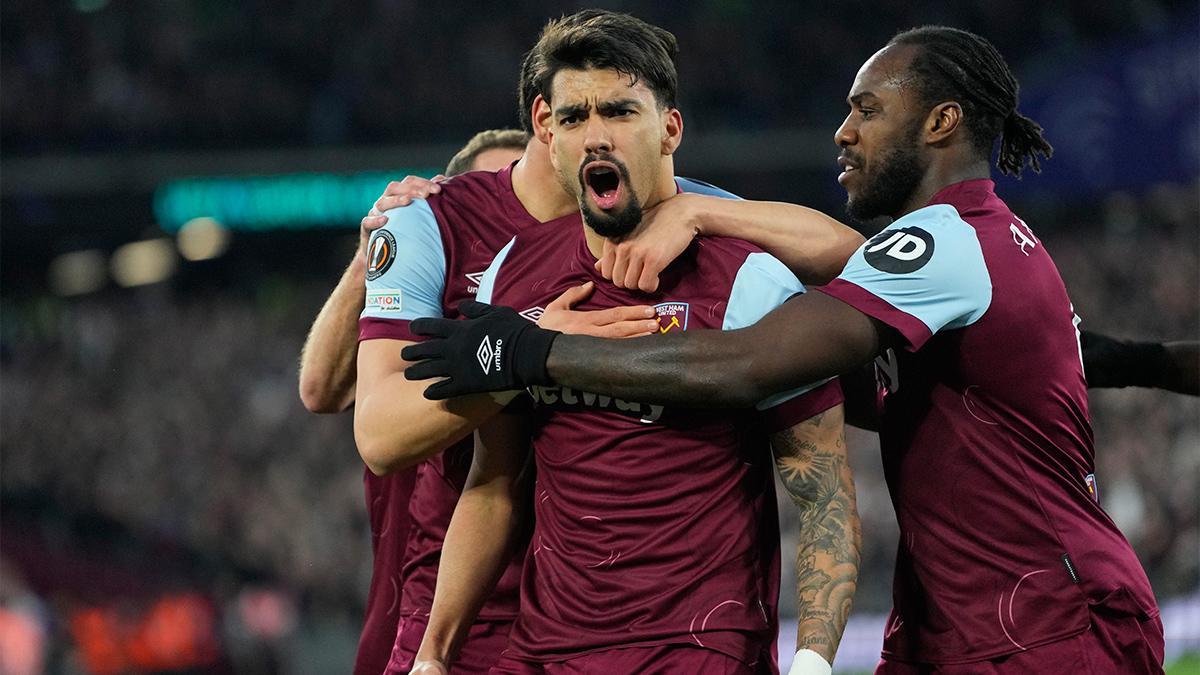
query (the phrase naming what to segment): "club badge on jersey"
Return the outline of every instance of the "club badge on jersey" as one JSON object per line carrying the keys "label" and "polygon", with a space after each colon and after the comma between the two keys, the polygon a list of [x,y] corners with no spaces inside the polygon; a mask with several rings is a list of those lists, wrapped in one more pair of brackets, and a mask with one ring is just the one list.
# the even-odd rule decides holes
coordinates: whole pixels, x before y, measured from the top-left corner
{"label": "club badge on jersey", "polygon": [[689,304],[685,302],[664,302],[654,306],[656,313],[660,334],[666,334],[672,331],[683,331],[687,330]]}

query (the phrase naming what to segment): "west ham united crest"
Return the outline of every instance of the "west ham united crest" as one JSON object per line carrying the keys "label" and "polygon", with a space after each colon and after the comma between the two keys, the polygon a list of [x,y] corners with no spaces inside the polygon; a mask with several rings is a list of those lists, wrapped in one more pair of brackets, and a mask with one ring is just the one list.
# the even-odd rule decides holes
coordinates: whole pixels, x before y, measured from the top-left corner
{"label": "west ham united crest", "polygon": [[688,324],[688,303],[682,302],[668,302],[655,305],[660,334],[665,334],[672,331],[685,331]]}
{"label": "west ham united crest", "polygon": [[384,274],[390,267],[396,256],[396,241],[391,232],[382,229],[377,231],[370,241],[367,253],[367,261],[366,280],[375,280]]}

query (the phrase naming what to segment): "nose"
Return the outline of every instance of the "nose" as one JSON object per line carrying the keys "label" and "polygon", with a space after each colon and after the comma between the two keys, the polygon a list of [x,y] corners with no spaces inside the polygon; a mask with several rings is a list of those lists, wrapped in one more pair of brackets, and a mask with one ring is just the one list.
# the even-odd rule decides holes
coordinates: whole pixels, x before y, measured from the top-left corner
{"label": "nose", "polygon": [[856,144],[858,140],[857,130],[853,123],[853,112],[844,119],[844,120],[835,132],[834,137],[835,144],[842,148]]}
{"label": "nose", "polygon": [[602,115],[592,115],[588,117],[585,141],[585,151],[590,154],[603,154],[611,152],[613,148],[612,138]]}

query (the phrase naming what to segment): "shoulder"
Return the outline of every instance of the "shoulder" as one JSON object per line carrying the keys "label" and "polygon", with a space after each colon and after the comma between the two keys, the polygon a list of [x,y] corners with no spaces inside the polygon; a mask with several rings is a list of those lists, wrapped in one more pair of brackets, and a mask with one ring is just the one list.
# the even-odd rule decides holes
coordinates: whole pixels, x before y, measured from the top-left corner
{"label": "shoulder", "polygon": [[946,237],[952,239],[977,238],[974,226],[953,206],[948,204],[936,204],[921,208],[896,220],[884,229],[877,238],[888,232],[905,231],[913,230],[913,234],[926,233],[935,239]]}
{"label": "shoulder", "polygon": [[500,187],[498,171],[471,171],[450,177],[441,182],[442,191],[440,195],[444,198],[455,200],[469,199],[481,195],[493,197],[498,193]]}
{"label": "shoulder", "polygon": [[952,205],[940,204],[925,207],[896,220],[861,246],[860,253],[863,261],[879,271],[894,274],[908,274],[923,269],[933,262],[933,270],[948,271],[959,267],[954,259],[961,255],[968,258],[957,262],[975,262],[980,253],[979,238],[974,228]]}
{"label": "shoulder", "polygon": [[435,212],[449,211],[457,214],[474,212],[484,214],[499,210],[500,198],[500,182],[496,172],[482,171],[473,171],[451,177],[440,183],[441,191],[430,195],[428,199]]}
{"label": "shoulder", "polygon": [[990,306],[992,295],[991,280],[976,230],[952,205],[938,204],[919,209],[897,220],[866,242],[853,254],[840,276],[821,290],[900,331],[915,351],[931,336],[944,329],[962,328],[979,320]]}
{"label": "shoulder", "polygon": [[385,225],[372,233],[368,247],[368,281],[375,275],[382,274],[387,269],[380,269],[380,265],[389,264],[399,254],[403,257],[425,253],[435,253],[439,255],[443,252],[442,233],[439,218],[427,199],[415,199],[409,205],[391,209],[384,213],[388,220]]}
{"label": "shoulder", "polygon": [[727,285],[733,285],[740,280],[757,279],[790,287],[796,286],[803,290],[795,276],[781,261],[752,243],[740,239],[725,237],[703,237],[696,240],[694,248],[695,263],[699,269],[703,271],[707,283],[715,283],[717,279],[722,279]]}
{"label": "shoulder", "polygon": [[676,176],[675,179],[677,185],[682,192],[693,193],[732,199],[741,199],[740,197],[723,189],[706,182],[694,179],[684,177]]}
{"label": "shoulder", "polygon": [[745,240],[730,237],[716,236],[704,236],[696,239],[695,253],[699,261],[707,267],[719,266],[724,267],[732,266],[735,271],[751,254],[762,253],[763,249]]}

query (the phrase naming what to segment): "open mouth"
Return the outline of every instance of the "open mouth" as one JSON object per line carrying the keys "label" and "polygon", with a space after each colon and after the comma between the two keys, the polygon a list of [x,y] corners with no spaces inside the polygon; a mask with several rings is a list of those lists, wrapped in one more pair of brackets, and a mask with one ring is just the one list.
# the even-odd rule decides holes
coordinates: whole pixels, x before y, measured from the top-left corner
{"label": "open mouth", "polygon": [[851,160],[847,156],[843,156],[838,158],[838,163],[842,170],[842,172],[838,177],[838,182],[844,186],[847,179],[860,169],[856,162]]}
{"label": "open mouth", "polygon": [[593,200],[599,208],[606,211],[615,207],[619,200],[621,191],[621,175],[617,167],[612,163],[601,161],[589,163],[584,169],[584,180]]}

